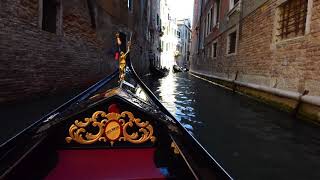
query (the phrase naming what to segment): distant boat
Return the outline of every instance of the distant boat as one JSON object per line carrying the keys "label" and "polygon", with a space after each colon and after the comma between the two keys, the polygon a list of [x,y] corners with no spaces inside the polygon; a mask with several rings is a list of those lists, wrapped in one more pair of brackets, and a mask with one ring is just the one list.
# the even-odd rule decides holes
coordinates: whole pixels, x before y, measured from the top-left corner
{"label": "distant boat", "polygon": [[157,67],[151,64],[150,65],[150,71],[152,74],[153,75],[159,77],[164,77],[168,75],[169,74],[169,70],[168,69],[164,67],[164,68]]}
{"label": "distant boat", "polygon": [[173,64],[173,72],[177,73],[178,72],[182,72],[183,70],[181,67],[175,64],[174,66]]}

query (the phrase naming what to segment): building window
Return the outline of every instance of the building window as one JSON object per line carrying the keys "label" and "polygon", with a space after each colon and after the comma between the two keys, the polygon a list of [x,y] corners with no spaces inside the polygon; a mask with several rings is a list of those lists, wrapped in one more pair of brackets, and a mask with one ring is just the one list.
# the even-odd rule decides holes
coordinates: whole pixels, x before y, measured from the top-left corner
{"label": "building window", "polygon": [[93,2],[91,0],[87,0],[87,4],[88,6],[89,12],[91,23],[91,27],[95,29],[96,27],[96,20],[95,16],[96,17],[93,5]]}
{"label": "building window", "polygon": [[187,32],[188,34],[187,29],[185,29],[185,31],[184,36],[186,40],[187,38]]}
{"label": "building window", "polygon": [[307,12],[308,0],[287,0],[287,1],[280,5],[279,8],[279,15],[278,28],[279,26],[278,33],[278,37],[280,40],[293,38],[294,37],[301,36],[305,34]]}
{"label": "building window", "polygon": [[204,33],[205,37],[206,37],[208,33],[208,16],[207,18],[208,14],[207,13],[207,16],[205,18],[205,35]]}
{"label": "building window", "polygon": [[56,29],[57,13],[57,5],[55,0],[45,0],[43,1],[42,22],[42,29],[49,32],[56,33]]}
{"label": "building window", "polygon": [[210,23],[210,30],[211,32],[212,28],[215,24],[214,23],[214,19],[213,21],[212,17],[214,13],[213,12],[213,8],[211,8],[210,11],[210,17],[209,15]]}
{"label": "building window", "polygon": [[[200,49],[204,49],[204,42],[205,32],[205,28],[203,27],[202,29],[200,43],[199,41],[200,45]],[[205,26],[205,24],[202,25]]]}
{"label": "building window", "polygon": [[216,0],[216,10],[217,8],[216,13],[216,23],[219,23],[220,13],[220,0]]}
{"label": "building window", "polygon": [[211,31],[211,27],[210,29],[211,23],[211,9],[207,15],[207,19],[206,17],[207,21],[207,26],[206,26],[207,28],[206,33],[207,31],[206,35],[208,35]]}
{"label": "building window", "polygon": [[228,45],[227,48],[227,54],[235,54],[236,52],[237,35],[237,31],[234,31],[228,34],[227,45]]}
{"label": "building window", "polygon": [[157,14],[157,26],[160,26],[161,25],[160,20],[159,14]]}
{"label": "building window", "polygon": [[238,6],[239,2],[239,0],[229,0],[230,3],[229,10],[232,10],[234,7]]}
{"label": "building window", "polygon": [[212,45],[212,53],[211,54],[212,58],[216,58],[217,56],[217,42],[214,42]]}
{"label": "building window", "polygon": [[129,10],[131,13],[133,10],[133,0],[127,0],[128,11]]}
{"label": "building window", "polygon": [[179,39],[181,36],[180,31],[177,31],[177,35]]}
{"label": "building window", "polygon": [[214,27],[219,21],[219,12],[220,2],[221,1],[217,0],[214,4],[212,16],[212,23]]}
{"label": "building window", "polygon": [[210,56],[210,51],[211,53],[210,48],[211,47],[207,47],[207,49],[205,53],[206,53],[207,58],[211,57]]}

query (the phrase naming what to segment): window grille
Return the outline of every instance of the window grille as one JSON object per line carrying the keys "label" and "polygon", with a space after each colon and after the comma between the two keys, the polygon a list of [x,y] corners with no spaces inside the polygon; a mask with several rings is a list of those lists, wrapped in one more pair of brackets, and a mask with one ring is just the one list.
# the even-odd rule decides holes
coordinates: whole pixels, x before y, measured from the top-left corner
{"label": "window grille", "polygon": [[212,56],[213,58],[217,57],[217,42],[215,42],[214,44],[213,42],[212,49]]}
{"label": "window grille", "polygon": [[236,52],[236,45],[237,31],[233,31],[235,32],[230,33],[228,37],[228,54],[232,54]]}
{"label": "window grille", "polygon": [[229,0],[229,10],[233,9],[237,4],[238,6],[239,1],[240,0]]}
{"label": "window grille", "polygon": [[127,0],[127,2],[128,10],[131,11],[133,10],[133,0]]}
{"label": "window grille", "polygon": [[280,13],[280,17],[278,22],[280,28],[278,29],[279,33],[278,37],[282,40],[304,35],[305,33],[307,11],[307,8],[308,0],[288,0],[279,6]]}
{"label": "window grille", "polygon": [[42,25],[42,29],[49,32],[56,33],[56,29],[57,13],[57,5],[55,1],[53,0],[45,0],[47,1],[43,1],[43,10]]}

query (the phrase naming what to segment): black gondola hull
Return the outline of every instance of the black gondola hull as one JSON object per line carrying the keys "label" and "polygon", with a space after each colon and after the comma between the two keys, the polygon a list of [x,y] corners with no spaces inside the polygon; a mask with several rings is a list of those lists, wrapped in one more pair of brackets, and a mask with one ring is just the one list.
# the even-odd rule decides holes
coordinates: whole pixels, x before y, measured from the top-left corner
{"label": "black gondola hull", "polygon": [[1,179],[91,179],[181,179],[232,179],[223,169],[187,131],[163,106],[139,78],[130,64],[128,71],[133,77],[120,87],[102,91],[100,86],[92,87],[90,92],[80,94],[72,103],[68,103],[62,106],[43,119],[29,127],[14,138],[0,146],[1,159],[0,174]]}

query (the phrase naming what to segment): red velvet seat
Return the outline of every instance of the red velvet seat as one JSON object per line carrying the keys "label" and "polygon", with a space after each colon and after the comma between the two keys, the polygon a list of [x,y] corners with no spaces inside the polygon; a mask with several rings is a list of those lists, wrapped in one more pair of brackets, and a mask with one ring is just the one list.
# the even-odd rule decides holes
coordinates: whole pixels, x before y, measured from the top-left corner
{"label": "red velvet seat", "polygon": [[117,149],[95,150],[62,150],[58,151],[59,160],[56,166],[49,174],[46,178],[48,180],[69,180],[74,179],[78,180],[113,179],[161,179],[165,179],[165,177],[161,174],[160,169],[157,168],[154,163],[154,158],[155,148],[144,148],[142,149]]}

